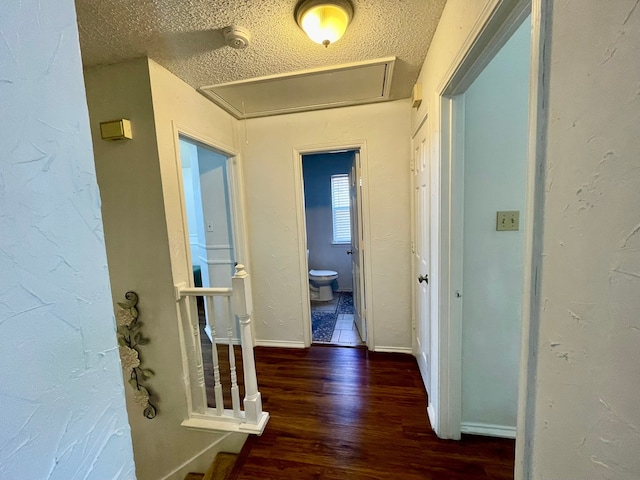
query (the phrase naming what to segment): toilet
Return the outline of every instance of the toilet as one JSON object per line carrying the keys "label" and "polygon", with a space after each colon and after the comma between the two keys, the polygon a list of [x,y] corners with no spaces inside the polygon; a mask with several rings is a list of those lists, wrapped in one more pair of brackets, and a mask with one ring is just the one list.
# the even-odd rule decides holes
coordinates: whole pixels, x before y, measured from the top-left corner
{"label": "toilet", "polygon": [[332,282],[338,278],[338,274],[336,271],[328,270],[315,270],[313,269],[309,271],[309,277],[310,299],[316,301],[331,301],[333,298]]}

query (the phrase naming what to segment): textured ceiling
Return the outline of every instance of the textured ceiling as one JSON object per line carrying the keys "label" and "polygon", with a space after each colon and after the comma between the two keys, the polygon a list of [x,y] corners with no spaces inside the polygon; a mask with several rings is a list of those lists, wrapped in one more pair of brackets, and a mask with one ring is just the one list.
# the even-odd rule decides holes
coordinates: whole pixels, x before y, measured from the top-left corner
{"label": "textured ceiling", "polygon": [[[86,66],[115,63],[126,59],[148,56],[195,88],[210,85],[264,76],[392,56],[397,57],[391,91],[391,99],[405,98],[410,96],[446,0],[353,0],[354,18],[342,39],[326,48],[311,42],[296,24],[293,13],[298,0],[76,0],[76,4],[83,61]],[[222,29],[232,25],[248,29],[251,35],[251,43],[245,50],[235,50],[225,45]]]}

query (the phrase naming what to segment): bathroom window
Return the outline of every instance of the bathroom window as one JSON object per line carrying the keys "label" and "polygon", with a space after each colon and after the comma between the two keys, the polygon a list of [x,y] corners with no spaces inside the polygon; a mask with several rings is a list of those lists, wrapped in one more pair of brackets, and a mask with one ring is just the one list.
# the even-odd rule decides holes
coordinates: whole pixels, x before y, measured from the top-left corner
{"label": "bathroom window", "polygon": [[331,175],[332,212],[333,222],[333,244],[351,244],[350,201],[349,188],[349,174]]}

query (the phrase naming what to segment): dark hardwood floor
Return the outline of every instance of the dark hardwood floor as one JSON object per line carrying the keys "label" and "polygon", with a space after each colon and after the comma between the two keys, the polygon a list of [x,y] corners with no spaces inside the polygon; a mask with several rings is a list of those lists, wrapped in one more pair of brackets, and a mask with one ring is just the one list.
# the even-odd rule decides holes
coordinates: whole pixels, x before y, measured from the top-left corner
{"label": "dark hardwood floor", "polygon": [[426,395],[415,360],[411,355],[373,353],[361,348],[315,346],[304,350],[259,347],[255,349],[259,383],[265,410],[270,412],[271,417],[263,436],[250,438],[241,454],[234,478],[241,480],[311,479],[326,480],[419,479],[452,480],[513,479],[514,441],[465,435],[461,442],[441,440],[432,433],[426,413]]}

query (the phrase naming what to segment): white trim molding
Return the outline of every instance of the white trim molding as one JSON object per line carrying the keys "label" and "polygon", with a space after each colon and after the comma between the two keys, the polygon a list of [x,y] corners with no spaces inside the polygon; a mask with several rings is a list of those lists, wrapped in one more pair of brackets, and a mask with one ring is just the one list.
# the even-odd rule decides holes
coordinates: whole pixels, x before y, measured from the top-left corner
{"label": "white trim molding", "polygon": [[532,478],[530,462],[534,431],[534,406],[536,378],[536,354],[538,342],[538,321],[540,301],[538,288],[542,263],[542,233],[545,181],[544,172],[545,156],[548,84],[550,61],[548,33],[551,29],[551,13],[553,6],[552,0],[532,0],[531,13],[531,22],[532,26],[531,39],[529,116],[529,143],[527,174],[526,208],[524,230],[525,234],[524,273],[522,307],[522,335],[519,380],[517,430],[515,460],[515,480],[524,480]]}
{"label": "white trim molding", "polygon": [[380,353],[398,353],[402,354],[413,355],[413,349],[410,347],[404,347],[382,346],[375,346],[374,351]]}
{"label": "white trim molding", "polygon": [[255,339],[255,346],[269,347],[286,348],[294,348],[303,349],[308,347],[305,344],[305,342],[299,341],[285,341],[265,340]]}
{"label": "white trim molding", "polygon": [[475,422],[462,422],[461,427],[461,433],[504,438],[515,439],[516,437],[516,426],[510,426],[490,424]]}

